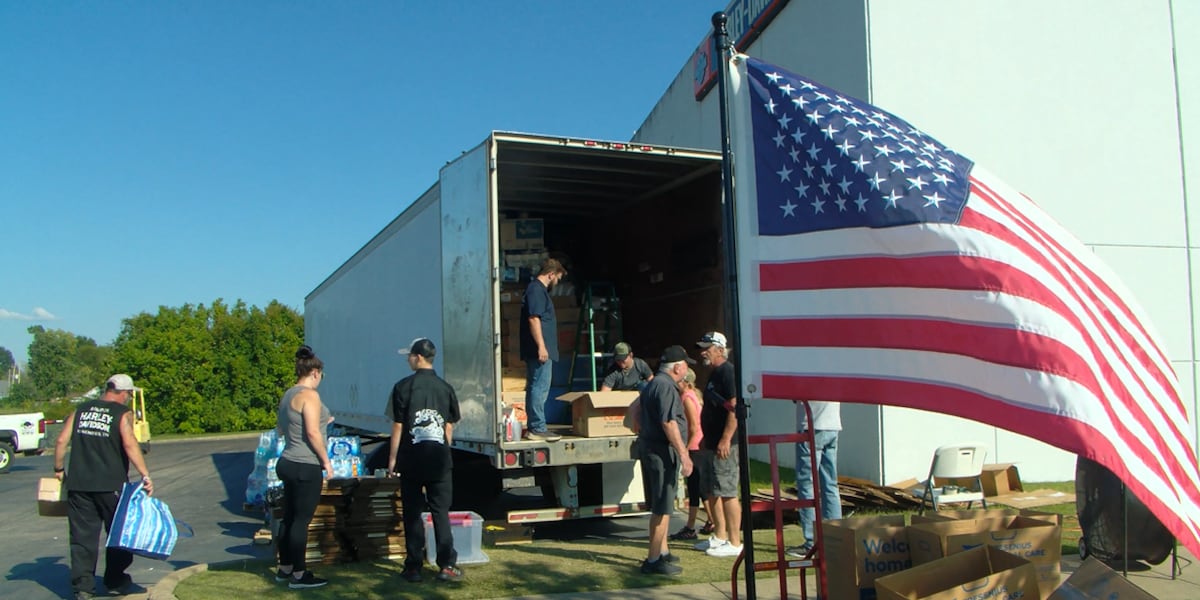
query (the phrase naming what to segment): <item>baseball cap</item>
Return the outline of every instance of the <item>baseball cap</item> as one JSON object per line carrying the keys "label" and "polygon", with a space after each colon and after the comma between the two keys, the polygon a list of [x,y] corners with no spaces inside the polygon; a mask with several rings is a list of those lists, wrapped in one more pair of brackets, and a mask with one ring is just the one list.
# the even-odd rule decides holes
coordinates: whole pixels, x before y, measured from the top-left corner
{"label": "baseball cap", "polygon": [[709,332],[704,334],[700,341],[696,343],[696,346],[700,348],[707,348],[711,346],[716,346],[722,348],[727,348],[727,341],[725,336],[718,332]]}
{"label": "baseball cap", "polygon": [[420,337],[413,340],[410,344],[408,348],[402,348],[397,351],[401,354],[413,354],[421,356],[427,359],[432,359],[436,354],[436,346],[429,338]]}
{"label": "baseball cap", "polygon": [[616,344],[613,352],[614,356],[614,360],[619,361],[624,360],[631,352],[630,344],[623,342]]}
{"label": "baseball cap", "polygon": [[105,386],[110,386],[117,391],[136,390],[141,389],[134,386],[132,379],[128,374],[115,374],[108,379]]}
{"label": "baseball cap", "polygon": [[662,362],[667,363],[671,363],[685,361],[689,364],[696,365],[696,361],[688,356],[686,350],[681,346],[677,345],[673,345],[664,350],[661,359]]}

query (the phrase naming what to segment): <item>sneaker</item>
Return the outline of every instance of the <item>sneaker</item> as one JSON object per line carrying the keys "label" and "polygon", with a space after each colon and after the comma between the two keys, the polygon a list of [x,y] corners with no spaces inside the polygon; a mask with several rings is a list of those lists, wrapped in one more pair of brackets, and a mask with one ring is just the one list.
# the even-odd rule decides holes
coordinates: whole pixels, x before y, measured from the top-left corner
{"label": "sneaker", "polygon": [[308,589],[321,587],[327,584],[328,580],[313,576],[311,571],[305,571],[300,578],[292,577],[288,585],[289,589]]}
{"label": "sneaker", "polygon": [[697,532],[701,535],[711,535],[714,529],[714,525],[710,522],[706,522],[704,526]]}
{"label": "sneaker", "polygon": [[423,579],[421,569],[419,568],[406,568],[402,574],[402,578],[409,583],[420,583]]}
{"label": "sneaker", "polygon": [[729,543],[728,541],[713,536],[693,545],[693,549],[700,551],[707,551],[711,548],[715,548]]}
{"label": "sneaker", "polygon": [[285,573],[281,570],[277,570],[275,574],[274,579],[276,583],[281,583],[289,581],[292,577],[290,573]]}
{"label": "sneaker", "polygon": [[121,596],[144,593],[148,590],[144,587],[139,585],[134,582],[131,576],[126,575],[120,584],[112,586],[104,585],[110,595],[117,595]]}
{"label": "sneaker", "polygon": [[676,555],[671,553],[661,555],[659,560],[674,564],[679,563],[681,559]]}
{"label": "sneaker", "polygon": [[660,556],[660,559],[653,562],[644,561],[641,566],[641,573],[648,575],[659,575],[676,576],[680,575],[683,571],[682,567],[664,560]]}
{"label": "sneaker", "polygon": [[441,569],[437,575],[437,580],[445,582],[454,582],[461,581],[464,576],[462,570],[456,566],[448,566]]}
{"label": "sneaker", "polygon": [[708,556],[719,557],[737,557],[742,553],[743,547],[742,545],[735,546],[728,542],[725,542],[724,544],[713,547],[705,551]]}
{"label": "sneaker", "polygon": [[676,541],[685,540],[693,540],[698,539],[697,533],[694,528],[684,527],[670,536],[670,540]]}
{"label": "sneaker", "polygon": [[812,544],[807,543],[797,546],[792,546],[785,549],[785,554],[790,557],[795,558],[807,558],[811,552],[813,548]]}
{"label": "sneaker", "polygon": [[535,432],[533,431],[526,431],[524,438],[531,441],[542,441],[555,442],[561,440],[562,436],[558,434],[548,431]]}

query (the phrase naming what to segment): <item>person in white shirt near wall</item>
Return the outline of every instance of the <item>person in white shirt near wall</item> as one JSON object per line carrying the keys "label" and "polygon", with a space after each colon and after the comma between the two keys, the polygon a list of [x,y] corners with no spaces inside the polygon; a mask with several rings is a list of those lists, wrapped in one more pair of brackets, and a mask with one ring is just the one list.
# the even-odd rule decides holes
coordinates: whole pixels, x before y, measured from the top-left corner
{"label": "person in white shirt near wall", "polygon": [[[815,450],[820,483],[822,520],[841,519],[842,515],[840,496],[838,484],[837,453],[839,435],[842,428],[840,414],[840,402],[809,401],[813,419],[814,448],[810,448],[807,442],[796,444],[796,475],[797,493],[800,498],[814,499],[814,487],[811,469],[811,455]],[[805,541],[801,546],[789,547],[786,551],[789,556],[802,558],[808,555],[812,549],[815,539],[814,524],[816,511],[812,508],[800,509],[799,519]],[[802,402],[797,402],[797,431],[803,433],[810,429]]]}

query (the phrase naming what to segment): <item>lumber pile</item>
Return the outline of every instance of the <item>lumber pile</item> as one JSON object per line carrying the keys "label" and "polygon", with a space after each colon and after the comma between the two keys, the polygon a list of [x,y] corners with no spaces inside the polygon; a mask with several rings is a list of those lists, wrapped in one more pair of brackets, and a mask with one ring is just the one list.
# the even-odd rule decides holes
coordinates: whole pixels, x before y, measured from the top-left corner
{"label": "lumber pile", "polygon": [[[326,482],[308,531],[306,558],[308,562],[326,564],[379,560],[399,560],[405,553],[403,515],[398,478],[364,478],[334,479]],[[282,519],[282,507],[272,506],[272,519]]]}
{"label": "lumber pile", "polygon": [[403,558],[405,551],[405,540],[402,505],[399,490],[399,478],[365,478],[357,480],[358,484],[349,490],[347,504],[340,523],[340,529],[348,545],[353,548],[355,559],[359,561],[384,560],[397,560]]}
{"label": "lumber pile", "polygon": [[[840,476],[838,480],[839,490],[843,513],[849,515],[858,510],[866,508],[900,510],[915,509],[920,506],[920,500],[904,489],[874,483],[867,480],[852,477]],[[772,491],[769,487],[758,490],[752,494],[754,500],[772,501]],[[798,499],[796,486],[789,486],[781,490],[781,496],[785,499],[794,500]]]}
{"label": "lumber pile", "polygon": [[902,510],[920,508],[921,500],[904,489],[883,485],[878,485],[867,480],[849,477],[839,477],[839,489],[844,509],[848,505],[856,509],[869,507]]}

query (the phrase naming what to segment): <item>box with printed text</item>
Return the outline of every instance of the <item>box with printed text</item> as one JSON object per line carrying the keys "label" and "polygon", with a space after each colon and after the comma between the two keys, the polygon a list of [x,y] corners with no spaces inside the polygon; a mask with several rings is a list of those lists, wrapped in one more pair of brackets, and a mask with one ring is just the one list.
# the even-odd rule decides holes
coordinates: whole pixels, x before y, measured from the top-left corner
{"label": "box with printed text", "polygon": [[832,600],[871,600],[875,598],[875,582],[877,578],[902,571],[912,566],[904,514],[873,517],[860,517],[823,521],[822,528],[829,593]]}

